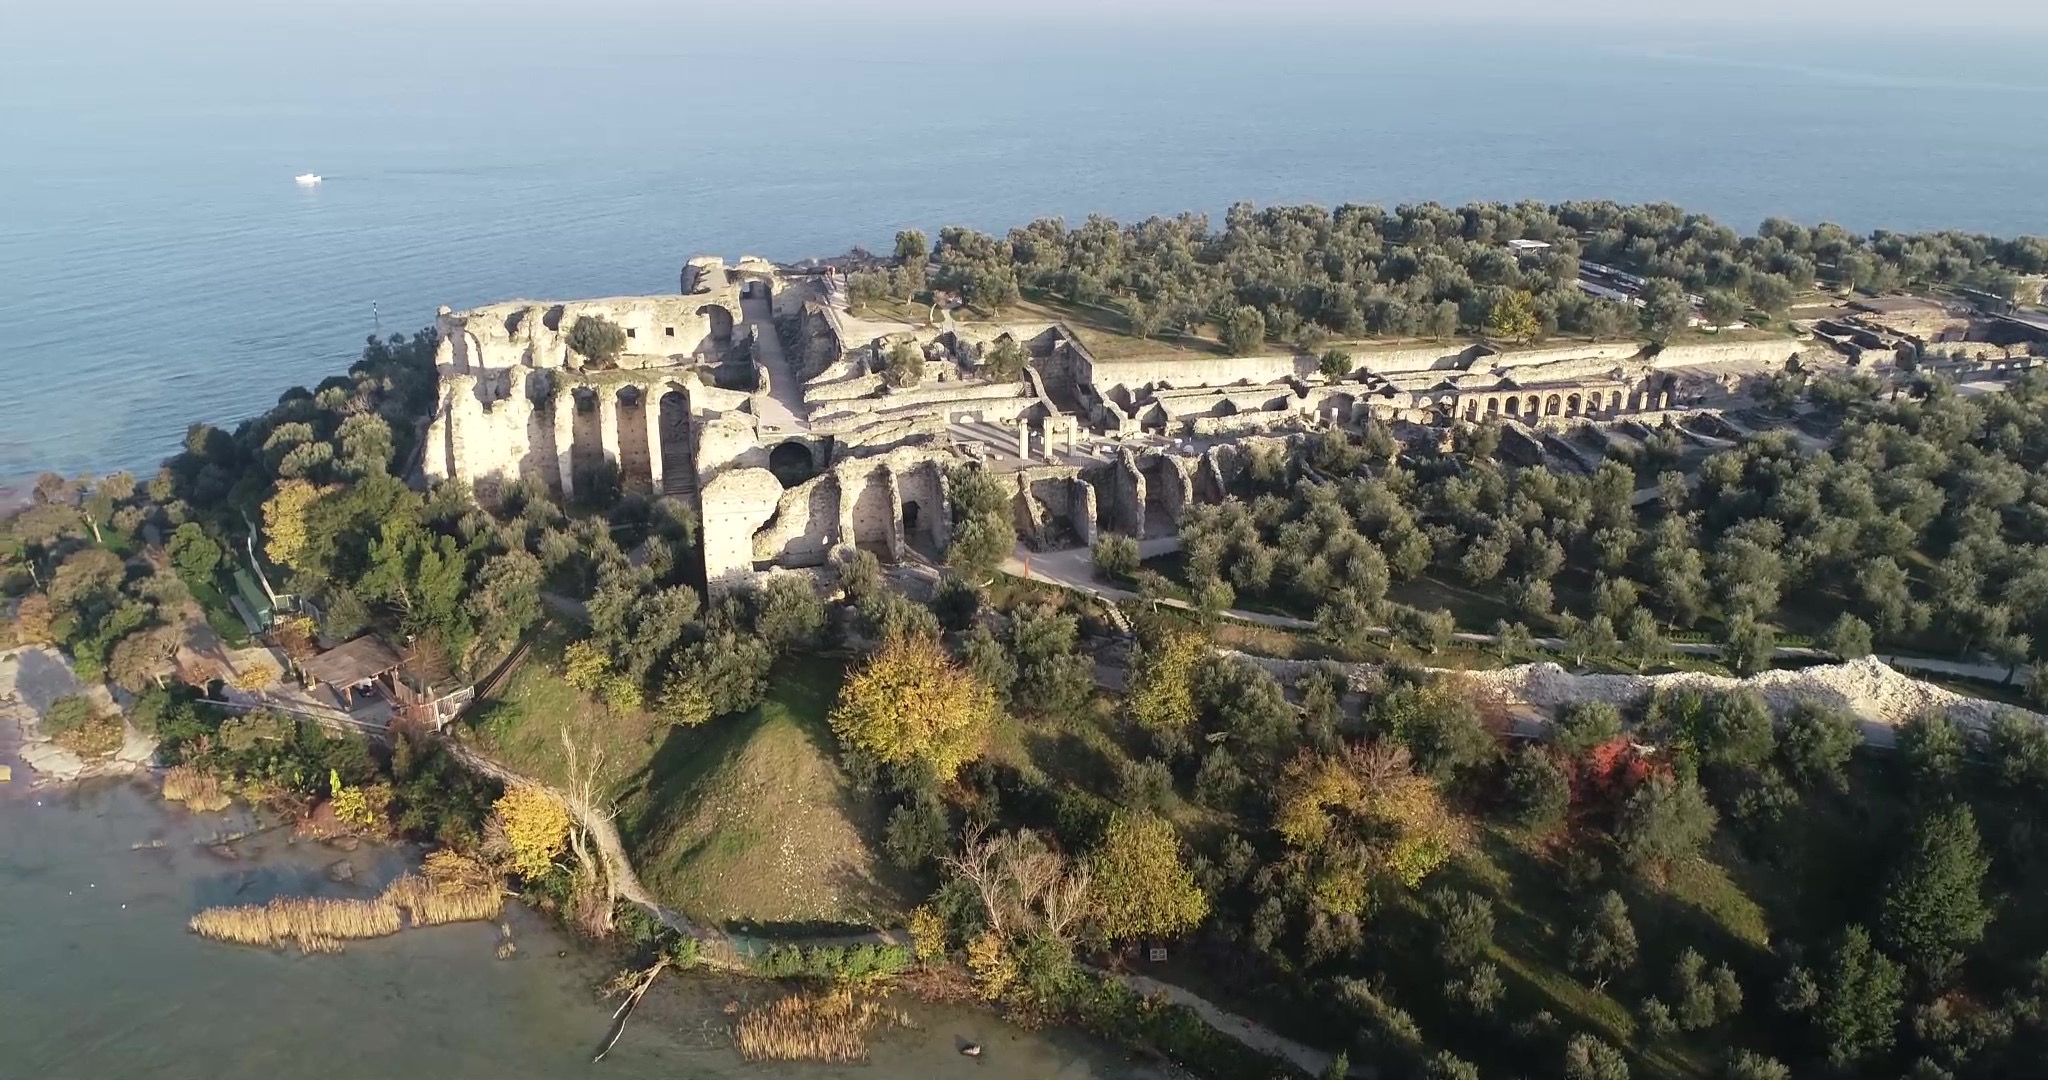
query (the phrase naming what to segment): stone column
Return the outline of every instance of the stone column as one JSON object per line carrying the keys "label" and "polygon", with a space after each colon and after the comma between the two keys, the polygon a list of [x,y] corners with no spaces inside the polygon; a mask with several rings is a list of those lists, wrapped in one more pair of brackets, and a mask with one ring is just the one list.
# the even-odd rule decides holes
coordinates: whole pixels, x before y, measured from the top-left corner
{"label": "stone column", "polygon": [[571,501],[574,495],[573,450],[576,404],[574,392],[568,387],[557,384],[551,406],[553,411],[555,447],[558,467],[561,496],[565,504]]}
{"label": "stone column", "polygon": [[1075,450],[1078,421],[1075,417],[1070,416],[1065,418],[1064,426],[1065,430],[1065,445],[1066,453],[1070,456],[1074,454]]}
{"label": "stone column", "polygon": [[619,424],[617,387],[609,387],[599,394],[598,411],[600,440],[604,459],[615,466],[622,465],[619,449]]}
{"label": "stone column", "polygon": [[662,397],[657,395],[658,387],[641,387],[643,398],[643,414],[645,418],[645,431],[648,447],[650,476],[654,497],[662,495],[664,481]]}
{"label": "stone column", "polygon": [[1019,417],[1017,421],[1017,456],[1021,459],[1029,461],[1029,454],[1030,429],[1028,420]]}

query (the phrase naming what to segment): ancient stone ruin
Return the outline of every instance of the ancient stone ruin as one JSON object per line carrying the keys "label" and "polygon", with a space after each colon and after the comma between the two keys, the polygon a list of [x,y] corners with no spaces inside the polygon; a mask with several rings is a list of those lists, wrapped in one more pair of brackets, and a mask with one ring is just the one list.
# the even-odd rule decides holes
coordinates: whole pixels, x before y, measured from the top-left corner
{"label": "ancient stone ruin", "polygon": [[[1841,347],[1830,339],[1762,336],[1660,347],[1629,341],[1512,349],[1487,344],[1360,347],[1344,377],[1319,374],[1317,357],[1290,353],[1233,357],[1178,350],[1118,349],[1121,359],[1101,360],[1068,325],[1045,317],[960,322],[944,311],[921,323],[863,318],[848,305],[845,276],[833,267],[700,257],[683,267],[678,294],[551,303],[518,301],[440,315],[439,394],[424,460],[425,474],[487,484],[523,475],[567,500],[592,483],[664,494],[688,501],[699,513],[708,582],[722,589],[771,566],[819,566],[840,546],[865,547],[887,560],[942,557],[949,538],[947,470],[972,461],[1014,483],[1016,524],[1023,541],[1039,550],[1086,545],[1104,528],[1144,538],[1172,536],[1189,501],[1220,501],[1257,441],[1375,420],[1409,431],[1496,419],[1537,453],[1561,431],[1589,426],[1625,432],[1748,403],[1752,388],[1791,362],[1846,364]],[[580,318],[604,318],[624,331],[624,349],[601,366],[570,349],[570,334]],[[1026,360],[1014,377],[992,369],[997,353]]]}

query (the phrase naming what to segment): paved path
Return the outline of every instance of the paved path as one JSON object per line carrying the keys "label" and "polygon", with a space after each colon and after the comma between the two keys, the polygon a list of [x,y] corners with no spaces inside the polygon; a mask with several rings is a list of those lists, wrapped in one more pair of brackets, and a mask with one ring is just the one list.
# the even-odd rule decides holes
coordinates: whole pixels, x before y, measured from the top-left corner
{"label": "paved path", "polygon": [[[1046,582],[1115,603],[1139,598],[1137,593],[1097,580],[1090,550],[1081,548],[1035,553],[1021,545],[1001,567],[1002,572],[1016,578]],[[2002,684],[2008,681],[2008,668],[1999,664],[1880,653],[1878,658],[1896,669],[1968,678]],[[1232,608],[1220,614],[1224,619],[1286,630],[1313,631],[1316,623],[1307,619]],[[1813,647],[1781,646],[1774,651],[1775,659],[1835,661],[1833,654]],[[1723,645],[1709,642],[1680,642],[1669,645],[1672,652],[1687,655],[1717,657],[1725,652]],[[1142,559],[1178,550],[1179,540],[1170,537],[1144,541],[1140,545]],[[1490,646],[1498,640],[1493,634],[1459,631],[1452,638],[1460,644]],[[1557,637],[1535,637],[1533,643],[1549,652],[1565,653],[1568,643]],[[1194,610],[1188,602],[1166,598],[1158,603],[1181,610]],[[1381,636],[1392,636],[1391,627],[1371,627],[1368,632]]]}
{"label": "paved path", "polygon": [[768,393],[755,393],[752,398],[760,430],[764,435],[804,430],[808,428],[802,388],[786,359],[772,313],[772,302],[767,296],[754,296],[741,299],[745,323],[756,328],[756,359],[768,382]]}
{"label": "paved path", "polygon": [[[1147,997],[1163,997],[1192,1011],[1214,1028],[1255,1051],[1290,1062],[1311,1076],[1322,1076],[1332,1061],[1332,1055],[1279,1035],[1249,1019],[1228,1011],[1186,989],[1140,975],[1088,968],[1097,974],[1116,979]],[[1353,1075],[1372,1077],[1373,1070],[1353,1065]]]}

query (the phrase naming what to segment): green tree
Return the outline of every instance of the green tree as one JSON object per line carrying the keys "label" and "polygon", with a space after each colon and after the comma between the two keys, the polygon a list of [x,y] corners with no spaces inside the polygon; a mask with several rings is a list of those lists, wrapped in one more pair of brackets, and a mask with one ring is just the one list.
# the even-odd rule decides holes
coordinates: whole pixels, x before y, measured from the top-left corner
{"label": "green tree", "polygon": [[1869,625],[1852,614],[1842,613],[1822,635],[1820,642],[1822,648],[1844,661],[1859,659],[1870,654],[1872,647],[1872,632]]}
{"label": "green tree", "polygon": [[883,381],[889,388],[904,389],[916,386],[923,381],[925,358],[922,350],[913,341],[903,340],[892,345],[886,355],[882,375]]}
{"label": "green tree", "polygon": [[1564,1057],[1564,1075],[1567,1080],[1628,1080],[1629,1072],[1625,1058],[1619,1050],[1590,1034],[1581,1033],[1571,1037],[1566,1043]]}
{"label": "green tree", "polygon": [[1583,979],[1589,980],[1596,989],[1603,987],[1609,979],[1633,966],[1638,954],[1637,936],[1627,910],[1626,903],[1618,892],[1610,890],[1602,896],[1591,919],[1573,931],[1569,940],[1567,955],[1568,968]]}
{"label": "green tree", "polygon": [[1486,327],[1488,335],[1498,340],[1520,343],[1529,341],[1541,333],[1541,322],[1536,312],[1532,295],[1525,290],[1507,290],[1495,300],[1488,314]]}
{"label": "green tree", "polygon": [[1125,534],[1106,531],[1098,536],[1092,548],[1093,563],[1098,572],[1112,579],[1130,578],[1140,567],[1140,548],[1136,539]]}
{"label": "green tree", "polygon": [[1016,532],[1011,508],[1012,496],[998,477],[983,468],[961,467],[949,472],[955,527],[946,554],[947,565],[971,582],[978,583],[988,581],[1016,546]]}
{"label": "green tree", "polygon": [[981,367],[982,374],[994,381],[1010,381],[1020,377],[1030,361],[1028,352],[1010,336],[1004,335],[985,353]]}
{"label": "green tree", "polygon": [[1964,950],[1982,939],[1993,915],[1983,896],[1983,884],[1991,862],[1982,852],[1974,817],[1968,807],[1958,804],[1929,810],[1914,827],[1887,884],[1878,928],[1888,948],[1935,983],[1944,982],[1962,962]]}
{"label": "green tree", "polygon": [[1428,899],[1432,919],[1437,931],[1436,955],[1441,962],[1455,968],[1466,968],[1483,957],[1492,944],[1495,921],[1491,903],[1481,895],[1440,887],[1430,893]]}
{"label": "green tree", "polygon": [[1555,731],[1558,748],[1569,757],[1577,757],[1597,746],[1613,741],[1622,734],[1622,719],[1619,709],[1611,703],[1596,700],[1575,703],[1566,707],[1558,716]]}
{"label": "green tree", "polygon": [[1510,755],[1505,780],[1505,800],[1512,819],[1522,827],[1538,832],[1549,832],[1562,824],[1571,798],[1570,784],[1564,771],[1547,751],[1535,745],[1526,745]]}
{"label": "green tree", "polygon": [[1730,290],[1707,290],[1703,298],[1703,311],[1708,324],[1715,327],[1732,326],[1740,321],[1744,311],[1744,307],[1740,297]]}
{"label": "green tree", "polygon": [[1776,634],[1771,624],[1742,612],[1727,621],[1723,646],[1724,653],[1730,665],[1737,673],[1747,675],[1769,669],[1776,646]]}
{"label": "green tree", "polygon": [[565,340],[569,348],[600,368],[612,366],[625,347],[627,338],[624,330],[606,317],[599,315],[577,316]]}
{"label": "green tree", "polygon": [[916,264],[921,270],[930,258],[931,248],[925,233],[916,229],[905,229],[897,232],[894,239],[893,258],[898,262],[905,265]]}
{"label": "green tree", "polygon": [[1340,380],[1349,375],[1353,369],[1353,361],[1351,355],[1343,350],[1332,348],[1323,354],[1318,363],[1319,373],[1325,378],[1333,381]]}
{"label": "green tree", "polygon": [[538,559],[524,550],[513,550],[486,560],[479,570],[466,602],[471,618],[479,629],[477,640],[481,648],[492,649],[515,642],[540,619],[542,612],[540,594],[544,574]]}
{"label": "green tree", "polygon": [[189,582],[201,584],[210,582],[222,559],[221,547],[196,522],[185,522],[175,530],[167,546],[169,556],[176,571]]}
{"label": "green tree", "polygon": [[1788,776],[1808,787],[1824,784],[1838,793],[1848,790],[1847,763],[1862,739],[1857,720],[1850,713],[1808,700],[1801,700],[1787,712],[1778,732],[1777,756]]}
{"label": "green tree", "polygon": [[1712,835],[1718,817],[1697,782],[1687,777],[1656,776],[1645,782],[1630,797],[1623,809],[1615,837],[1625,863],[1637,869],[1664,866],[1694,856]]}
{"label": "green tree", "polygon": [[1929,711],[1916,714],[1897,730],[1898,759],[1908,778],[1918,789],[1927,792],[1944,792],[1952,786],[1961,769],[1964,750],[1964,737],[1959,725],[1940,712]]}
{"label": "green tree", "polygon": [[772,651],[783,656],[797,653],[815,646],[825,623],[825,608],[808,579],[797,575],[776,575],[751,596],[749,606],[754,631]]}
{"label": "green tree", "polygon": [[1239,356],[1249,355],[1259,350],[1264,344],[1267,331],[1265,321],[1258,309],[1250,306],[1240,306],[1231,312],[1222,329],[1223,344],[1232,355]]}
{"label": "green tree", "polygon": [[1868,933],[1860,926],[1849,927],[1819,976],[1819,991],[1814,1004],[1814,1022],[1822,1038],[1828,1060],[1837,1067],[1845,1069],[1881,1055],[1893,1046],[1898,1014],[1903,1002],[1904,979],[1900,967],[1872,946]]}
{"label": "green tree", "polygon": [[1101,931],[1114,942],[1156,937],[1177,937],[1195,928],[1208,915],[1209,903],[1183,859],[1179,839],[1170,823],[1152,814],[1121,810],[1112,815],[1102,841],[1088,859]]}
{"label": "green tree", "polygon": [[1772,1058],[1744,1049],[1737,1049],[1730,1055],[1720,1074],[1720,1080],[1792,1080],[1792,1073],[1785,1065]]}
{"label": "green tree", "polygon": [[1454,301],[1444,300],[1428,308],[1425,315],[1423,329],[1433,340],[1440,342],[1456,333],[1459,325],[1459,307]]}

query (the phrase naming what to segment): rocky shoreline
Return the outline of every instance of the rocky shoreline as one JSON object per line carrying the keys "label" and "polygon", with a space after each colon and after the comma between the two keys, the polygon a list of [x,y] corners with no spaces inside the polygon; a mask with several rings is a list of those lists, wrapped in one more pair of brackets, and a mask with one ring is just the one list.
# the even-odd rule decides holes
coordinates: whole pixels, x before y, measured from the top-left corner
{"label": "rocky shoreline", "polygon": [[[128,775],[151,768],[155,760],[156,741],[128,725],[124,709],[105,685],[81,685],[65,656],[51,646],[29,646],[0,651],[0,760],[15,759],[28,769],[27,786],[73,782],[87,778]],[[55,700],[68,695],[85,695],[106,711],[122,713],[123,743],[110,757],[90,761],[56,743],[42,729],[41,718]]]}

